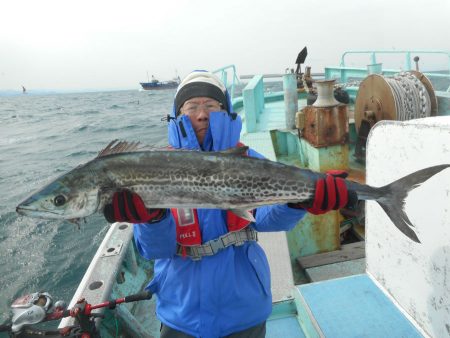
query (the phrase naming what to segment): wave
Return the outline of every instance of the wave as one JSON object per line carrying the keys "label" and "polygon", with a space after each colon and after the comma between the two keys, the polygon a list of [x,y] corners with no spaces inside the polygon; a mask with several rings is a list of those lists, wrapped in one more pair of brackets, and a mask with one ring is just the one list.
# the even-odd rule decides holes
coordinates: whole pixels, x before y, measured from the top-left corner
{"label": "wave", "polygon": [[92,156],[96,156],[98,152],[82,150],[74,152],[73,152],[68,155],[64,156],[67,158],[82,157]]}
{"label": "wave", "polygon": [[88,109],[90,110],[86,110],[81,113],[84,114],[88,114],[95,115],[101,113],[99,110]]}
{"label": "wave", "polygon": [[0,283],[2,290],[0,301],[0,322],[6,320],[9,313],[9,305],[14,298],[22,294],[42,290],[48,291],[57,298],[70,299],[108,227],[101,214],[87,219],[88,224],[81,224],[81,230],[66,222],[43,221],[19,216],[15,213],[15,206],[27,195],[46,184],[53,178],[92,158],[113,139],[137,140],[145,144],[167,144],[167,123],[160,122],[160,118],[172,110],[173,93],[150,93],[134,91],[115,92],[63,94],[47,96],[30,96],[23,100],[5,98],[0,106],[0,124],[2,128],[0,140],[1,155],[0,178],[0,191],[9,192],[0,196],[0,242],[2,253]]}

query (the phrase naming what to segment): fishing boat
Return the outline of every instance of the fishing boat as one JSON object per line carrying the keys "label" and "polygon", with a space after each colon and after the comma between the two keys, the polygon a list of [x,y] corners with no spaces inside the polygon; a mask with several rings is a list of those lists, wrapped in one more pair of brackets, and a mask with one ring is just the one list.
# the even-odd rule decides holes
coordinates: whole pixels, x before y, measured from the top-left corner
{"label": "fishing boat", "polygon": [[148,82],[140,82],[140,84],[143,90],[157,90],[170,89],[177,88],[180,82],[180,80],[179,76],[178,76],[171,80],[165,81],[160,81],[153,76],[155,75],[152,75],[152,79],[147,81]]}
{"label": "fishing boat", "polygon": [[[307,215],[291,232],[259,233],[259,241],[267,255],[271,269],[273,302],[272,313],[267,322],[267,337],[444,337],[450,334],[449,256],[450,220],[447,207],[450,175],[447,169],[409,196],[406,205],[422,243],[415,243],[398,231],[378,206],[373,203],[361,204],[359,210],[336,211],[318,216]],[[289,69],[282,75],[283,91],[265,92],[265,74],[251,76],[239,96],[233,95],[240,84],[234,65],[216,70],[231,94],[234,109],[243,119],[242,142],[272,160],[324,172],[330,169],[347,170],[350,179],[379,187],[418,169],[437,164],[450,163],[450,71],[424,72],[427,56],[442,55],[450,65],[450,52],[420,51],[351,51],[343,54],[338,67],[326,67],[322,73]],[[113,223],[92,260],[68,307],[74,306],[78,299],[85,298],[91,303],[99,303],[141,291],[152,277],[153,263],[140,257],[134,245],[131,225],[127,223]],[[155,303],[153,299],[102,311],[105,318],[96,322],[103,336],[158,337],[160,324],[155,315]],[[383,56],[394,54],[404,56],[405,64],[401,69],[385,69],[381,61]],[[366,55],[369,61],[359,67],[347,66],[347,59],[353,55]],[[347,92],[348,104],[336,101],[336,88]],[[72,318],[61,320],[60,329],[73,324]],[[305,61],[305,52],[297,61],[297,67]]]}

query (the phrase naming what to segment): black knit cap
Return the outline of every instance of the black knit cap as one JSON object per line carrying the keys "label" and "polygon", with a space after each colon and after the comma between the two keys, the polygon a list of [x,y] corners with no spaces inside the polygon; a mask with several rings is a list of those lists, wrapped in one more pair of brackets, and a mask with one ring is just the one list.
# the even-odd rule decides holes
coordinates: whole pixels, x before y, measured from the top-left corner
{"label": "black knit cap", "polygon": [[229,112],[227,101],[224,92],[220,88],[210,83],[206,82],[197,81],[195,82],[190,82],[178,89],[175,99],[176,115],[178,116],[180,112],[180,109],[185,102],[190,99],[196,97],[208,97],[213,99],[219,102],[226,111]]}

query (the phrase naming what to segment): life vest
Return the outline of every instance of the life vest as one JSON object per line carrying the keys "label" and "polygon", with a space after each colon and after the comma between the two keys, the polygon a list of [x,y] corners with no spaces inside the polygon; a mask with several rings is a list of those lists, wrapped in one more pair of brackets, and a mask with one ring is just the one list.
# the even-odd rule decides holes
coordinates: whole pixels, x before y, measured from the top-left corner
{"label": "life vest", "polygon": [[[202,244],[202,239],[199,221],[197,211],[196,209],[178,209],[174,208],[170,209],[176,224],[176,230],[177,242],[182,246],[193,246]],[[228,232],[239,231],[247,227],[251,222],[236,215],[230,211],[226,211],[226,221]]]}
{"label": "life vest", "polygon": [[[240,116],[223,111],[210,113],[210,118],[208,132],[205,136],[203,148],[200,147],[194,130],[192,127],[189,117],[185,115],[176,115],[174,106],[168,126],[169,145],[176,149],[180,148],[185,149],[215,151],[223,151],[235,146],[244,146],[239,141],[240,133],[242,126],[242,122]],[[183,246],[193,246],[202,244],[200,226],[196,209],[171,209],[172,214],[176,224],[177,243]],[[250,222],[237,216],[230,211],[226,212],[226,220],[228,232],[243,230]],[[232,107],[231,100],[227,106]],[[230,100],[228,93],[227,96],[228,100]]]}

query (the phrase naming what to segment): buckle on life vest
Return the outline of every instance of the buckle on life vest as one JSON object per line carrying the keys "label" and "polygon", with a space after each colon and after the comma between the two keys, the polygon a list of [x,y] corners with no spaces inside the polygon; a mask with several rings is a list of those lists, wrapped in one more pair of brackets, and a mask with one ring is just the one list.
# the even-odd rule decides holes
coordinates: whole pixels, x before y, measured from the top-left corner
{"label": "buckle on life vest", "polygon": [[187,256],[196,261],[202,259],[203,256],[210,256],[214,255],[220,251],[230,246],[239,246],[243,245],[246,241],[258,241],[257,231],[250,227],[246,227],[245,229],[239,231],[231,232],[221,236],[216,239],[211,240],[201,245],[183,246],[177,243],[177,254],[184,257]]}
{"label": "buckle on life vest", "polygon": [[223,242],[221,237],[218,238],[210,241],[207,243],[209,244],[213,255],[217,253],[219,251],[225,248],[226,247]]}

